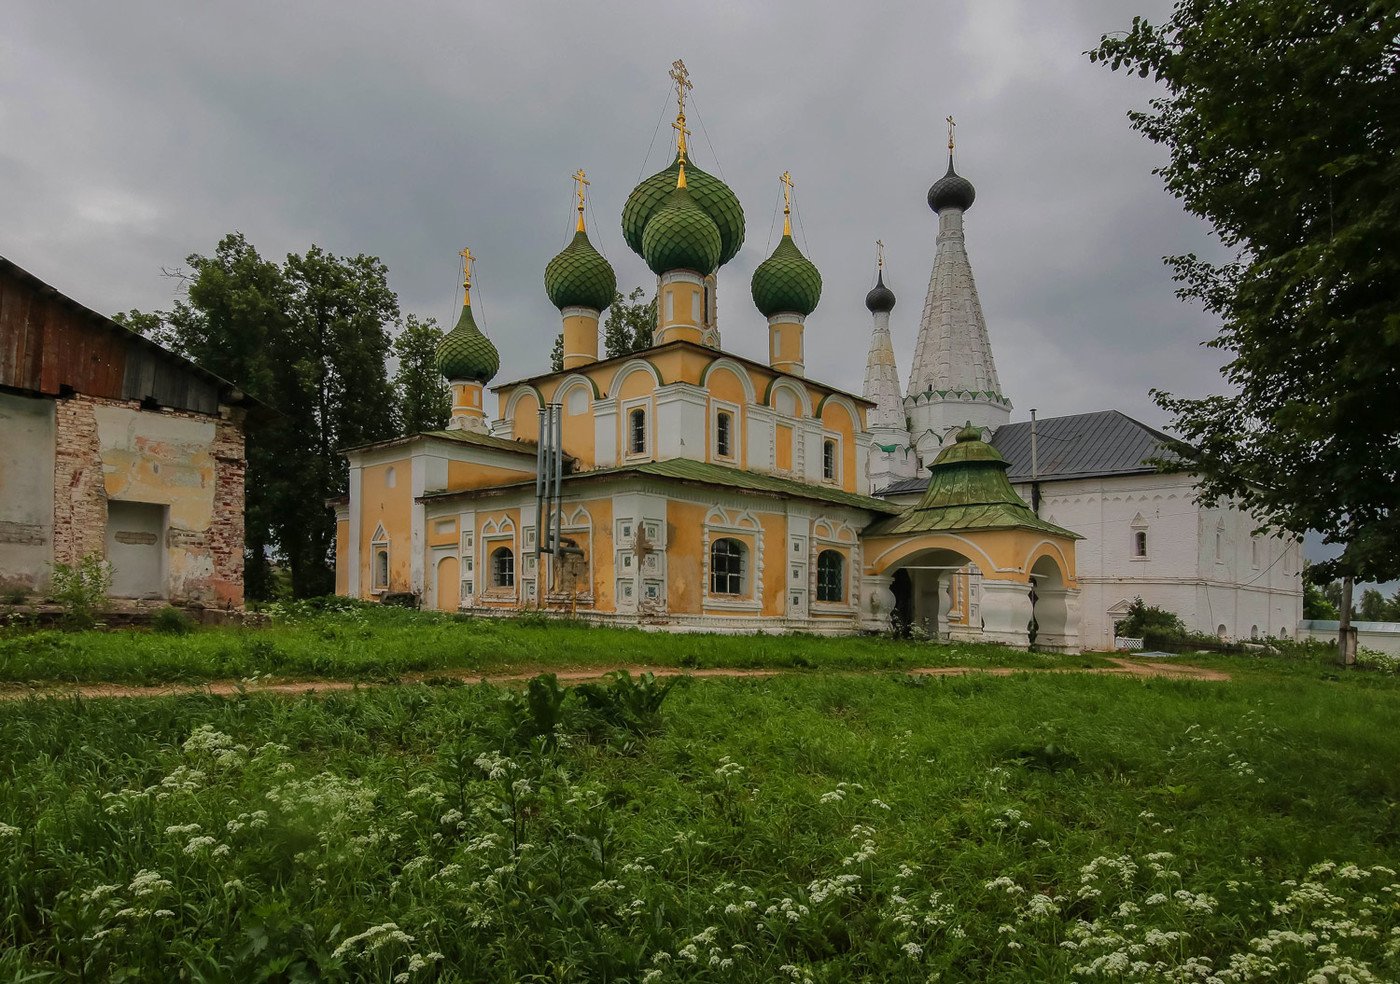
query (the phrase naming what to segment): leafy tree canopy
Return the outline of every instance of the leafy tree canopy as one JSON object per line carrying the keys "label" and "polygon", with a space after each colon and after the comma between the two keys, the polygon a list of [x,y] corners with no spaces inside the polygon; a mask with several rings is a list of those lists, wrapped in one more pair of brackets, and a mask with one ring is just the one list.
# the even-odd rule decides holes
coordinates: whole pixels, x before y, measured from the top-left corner
{"label": "leafy tree canopy", "polygon": [[400,408],[402,428],[404,435],[444,428],[450,418],[451,408],[450,388],[436,366],[436,350],[444,334],[433,317],[422,321],[410,313],[393,344],[393,353],[399,362],[394,381]]}
{"label": "leafy tree canopy", "polygon": [[1233,392],[1194,399],[1153,391],[1190,447],[1179,447],[1207,499],[1235,498],[1271,526],[1299,534],[1311,528],[1345,549],[1339,559],[1315,564],[1314,574],[1323,581],[1342,574],[1380,582],[1400,575],[1400,521],[1392,515],[1400,476],[1400,291],[1400,6],[1360,0],[1178,0],[1168,20],[1158,26],[1136,17],[1128,33],[1104,37],[1089,58],[1157,80],[1166,92],[1129,116],[1133,127],[1169,150],[1169,161],[1158,172],[1188,211],[1207,220],[1233,258],[1217,265],[1193,255],[1170,258],[1181,294],[1221,318],[1220,334],[1208,344],[1230,354],[1223,376]]}

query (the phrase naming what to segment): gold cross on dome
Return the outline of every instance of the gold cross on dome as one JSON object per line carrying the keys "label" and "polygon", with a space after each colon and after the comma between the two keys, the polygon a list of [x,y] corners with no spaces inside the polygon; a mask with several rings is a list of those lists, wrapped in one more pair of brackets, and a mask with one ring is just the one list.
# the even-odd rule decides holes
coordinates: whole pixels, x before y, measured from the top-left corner
{"label": "gold cross on dome", "polygon": [[785,170],[780,177],[780,182],[783,186],[784,204],[784,214],[785,218],[784,227],[784,235],[791,236],[791,190],[795,185],[789,172]]}
{"label": "gold cross on dome", "polygon": [[466,294],[464,303],[469,304],[469,297],[471,277],[471,263],[474,258],[471,253],[469,247],[465,247],[458,253],[463,259],[463,287]]}
{"label": "gold cross on dome", "polygon": [[672,63],[672,69],[668,74],[676,85],[678,102],[678,114],[683,120],[684,114],[684,104],[687,90],[693,89],[693,85],[690,81],[688,71],[682,59],[678,59]]}
{"label": "gold cross on dome", "polygon": [[585,188],[591,184],[586,178],[585,172],[581,167],[572,176],[576,184],[577,206],[578,214],[577,231],[584,231]]}
{"label": "gold cross on dome", "polygon": [[883,255],[884,245],[881,239],[876,241],[877,249],[877,269],[883,269]]}
{"label": "gold cross on dome", "polygon": [[954,148],[954,133],[956,124],[952,115],[945,118],[948,125],[948,148],[951,154]]}

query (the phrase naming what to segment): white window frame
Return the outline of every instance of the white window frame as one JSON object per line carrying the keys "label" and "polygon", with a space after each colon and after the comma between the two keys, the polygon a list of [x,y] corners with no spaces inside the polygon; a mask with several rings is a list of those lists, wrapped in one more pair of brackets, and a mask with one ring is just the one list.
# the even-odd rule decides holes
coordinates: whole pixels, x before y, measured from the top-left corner
{"label": "white window frame", "polygon": [[[722,535],[711,540],[707,548],[710,560],[708,575],[708,592],[713,598],[732,600],[748,599],[751,595],[752,572],[751,547],[740,537],[732,535]],[[739,549],[738,591],[722,592],[714,590],[714,581],[717,575],[714,565],[714,552],[721,542],[729,542],[737,545]]]}
{"label": "white window frame", "polygon": [[[814,601],[820,606],[843,606],[849,604],[850,584],[849,572],[850,560],[848,555],[833,545],[829,544],[821,546],[817,551],[814,568],[815,572],[815,586]],[[822,589],[821,557],[828,553],[837,556],[841,562],[839,572],[838,597],[834,599],[825,599],[821,597]]]}
{"label": "white window frame", "polygon": [[[1136,525],[1131,529],[1130,558],[1134,561],[1144,561],[1149,560],[1151,539],[1147,525]],[[1143,538],[1141,552],[1138,547],[1139,537]]]}
{"label": "white window frame", "polygon": [[[821,456],[821,474],[823,483],[841,487],[843,480],[843,464],[844,460],[842,435],[835,432],[823,431],[822,435]],[[829,441],[833,446],[832,475],[828,477],[826,471],[826,446]]]}
{"label": "white window frame", "polygon": [[[512,542],[502,541],[488,544],[489,550],[487,556],[491,589],[503,593],[509,592],[513,594],[519,585],[521,575],[517,561],[517,553]],[[510,573],[511,581],[509,585],[498,583],[497,577],[496,558],[498,551],[506,550],[511,560],[511,569]]]}
{"label": "white window frame", "polygon": [[[382,525],[378,525],[371,540],[371,570],[370,575],[371,593],[376,595],[388,593],[391,581],[392,559],[391,539],[387,534]],[[378,556],[382,547],[385,557],[383,583],[380,582],[379,573]]]}
{"label": "white window frame", "polygon": [[[710,454],[712,459],[733,463],[741,461],[741,451],[740,444],[742,429],[740,425],[740,407],[736,404],[711,398]],[[730,415],[730,433],[729,437],[730,451],[728,455],[721,454],[719,448],[719,418],[724,412]]]}
{"label": "white window frame", "polygon": [[[745,511],[732,519],[717,507],[706,519],[702,539],[702,568],[703,584],[702,607],[706,609],[748,612],[760,612],[762,607],[763,555],[763,528],[755,517]],[[743,594],[716,594],[712,590],[711,550],[714,541],[730,537],[742,544],[745,550],[745,563],[742,582]]]}
{"label": "white window frame", "polygon": [[[623,458],[629,460],[638,460],[650,458],[654,444],[654,412],[650,396],[623,402],[621,408],[622,438]],[[639,452],[633,450],[632,437],[632,414],[638,410],[643,412],[645,448]]]}

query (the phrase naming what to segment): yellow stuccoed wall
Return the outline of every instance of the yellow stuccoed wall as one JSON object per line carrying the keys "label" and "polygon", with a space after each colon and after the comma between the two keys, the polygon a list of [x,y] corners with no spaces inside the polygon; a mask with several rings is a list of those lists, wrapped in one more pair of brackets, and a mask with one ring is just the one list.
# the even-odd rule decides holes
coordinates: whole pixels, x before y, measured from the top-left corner
{"label": "yellow stuccoed wall", "polygon": [[847,492],[857,492],[856,455],[856,427],[847,408],[839,403],[828,401],[822,412],[821,418],[824,429],[840,435],[841,454],[840,487]]}
{"label": "yellow stuccoed wall", "polygon": [[534,480],[534,462],[522,457],[522,465],[520,469],[514,469],[463,461],[448,461],[448,488],[452,490],[467,490]]}
{"label": "yellow stuccoed wall", "polygon": [[[405,457],[386,463],[363,467],[361,471],[360,581],[362,597],[370,597],[373,591],[372,570],[374,532],[381,524],[390,539],[389,592],[411,591],[411,531],[413,506],[410,459]],[[386,484],[390,467],[395,470],[395,485],[391,488]]]}
{"label": "yellow stuccoed wall", "polygon": [[706,413],[706,438],[707,460],[742,467],[747,467],[747,399],[743,383],[731,368],[722,365],[710,373],[706,382],[707,392],[714,398],[724,402],[737,405],[738,409],[735,413],[732,456],[726,459],[714,454],[715,442],[713,431],[715,416],[713,412]]}
{"label": "yellow stuccoed wall", "polygon": [[336,526],[335,554],[336,558],[335,571],[335,594],[343,596],[348,595],[349,587],[349,568],[348,564],[350,536],[349,524],[348,520],[338,520]]}

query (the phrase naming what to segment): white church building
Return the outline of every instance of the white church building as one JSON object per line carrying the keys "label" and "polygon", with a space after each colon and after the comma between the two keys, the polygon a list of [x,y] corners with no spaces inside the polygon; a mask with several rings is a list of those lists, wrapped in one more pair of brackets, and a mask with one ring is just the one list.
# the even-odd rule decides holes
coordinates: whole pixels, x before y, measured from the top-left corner
{"label": "white church building", "polygon": [[939,218],[936,253],[919,326],[907,389],[901,389],[891,337],[891,314],[897,300],[880,273],[865,302],[874,320],[863,395],[875,404],[867,418],[872,440],[867,468],[872,494],[902,505],[918,501],[928,484],[927,466],[968,422],[980,428],[1010,465],[1008,478],[1040,517],[1083,536],[1076,549],[1081,614],[1080,643],[1086,648],[1112,648],[1115,624],[1135,598],[1178,614],[1189,629],[1229,640],[1294,636],[1302,619],[1301,542],[1292,536],[1255,536],[1256,519],[1233,506],[1208,507],[1196,502],[1196,482],[1191,476],[1161,473],[1146,461],[1162,454],[1167,436],[1115,409],[1011,423],[1012,403],[999,384],[991,343],[964,241],[964,217],[976,197],[972,184],[954,171],[950,146],[949,171],[930,188],[927,202]]}

